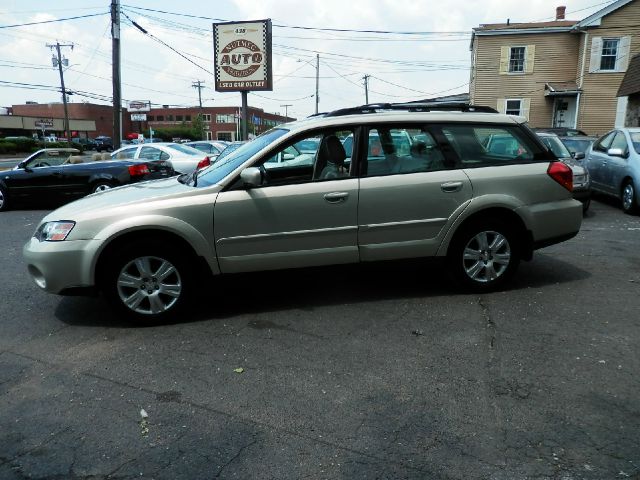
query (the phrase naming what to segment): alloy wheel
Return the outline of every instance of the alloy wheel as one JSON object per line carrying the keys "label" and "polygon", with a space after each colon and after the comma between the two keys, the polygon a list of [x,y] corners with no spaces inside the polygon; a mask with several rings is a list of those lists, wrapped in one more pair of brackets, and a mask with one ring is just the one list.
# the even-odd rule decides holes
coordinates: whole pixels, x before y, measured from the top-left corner
{"label": "alloy wheel", "polygon": [[165,259],[153,256],[142,256],[129,261],[121,270],[117,278],[117,292],[122,303],[133,312],[144,315],[157,315],[165,312],[172,308],[181,296],[183,289],[182,279],[176,267],[170,262]]}
{"label": "alloy wheel", "polygon": [[505,273],[511,262],[511,249],[508,240],[503,234],[493,231],[483,231],[476,234],[466,245],[463,252],[463,263],[464,271],[471,280],[481,283],[488,283],[495,280]]}
{"label": "alloy wheel", "polygon": [[632,183],[628,183],[623,187],[622,197],[622,201],[624,211],[629,211],[633,209],[634,195],[634,189]]}

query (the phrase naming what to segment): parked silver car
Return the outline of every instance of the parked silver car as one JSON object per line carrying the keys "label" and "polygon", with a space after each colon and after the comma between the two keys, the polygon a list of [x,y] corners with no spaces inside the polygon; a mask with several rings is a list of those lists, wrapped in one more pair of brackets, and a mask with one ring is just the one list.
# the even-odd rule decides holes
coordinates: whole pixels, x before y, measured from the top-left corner
{"label": "parked silver car", "polygon": [[168,142],[164,143],[142,144],[125,146],[117,150],[110,155],[115,159],[165,160],[169,161],[172,165],[176,173],[190,173],[203,168],[211,164],[211,160],[208,155],[197,149],[178,143]]}
{"label": "parked silver car", "polygon": [[[640,188],[640,128],[620,128],[607,133],[596,141],[587,153],[585,163],[591,177],[593,190],[605,194],[613,196],[621,200],[623,211],[627,213],[637,213],[640,209],[640,198],[638,192]],[[582,158],[577,154],[576,159]]]}
{"label": "parked silver car", "polygon": [[[532,259],[533,250],[569,239],[578,233],[582,219],[582,206],[571,197],[573,176],[570,168],[558,161],[522,123],[523,119],[480,108],[453,112],[427,111],[432,107],[400,104],[351,108],[276,127],[240,147],[206,169],[187,176],[139,184],[94,195],[50,213],[42,221],[23,250],[30,274],[39,287],[56,294],[85,293],[101,289],[117,309],[135,318],[149,321],[175,315],[189,304],[201,271],[216,274],[419,257],[446,257],[448,273],[467,290],[488,291],[506,285],[522,260]],[[319,149],[309,162],[286,164],[287,149],[303,140],[320,137]],[[513,151],[489,152],[484,146],[490,136],[509,136],[519,145]],[[347,157],[341,138],[354,137],[352,156]],[[368,152],[369,138],[375,138],[381,151]]]}
{"label": "parked silver car", "polygon": [[577,160],[575,160],[573,155],[567,147],[555,133],[535,131],[545,145],[562,161],[570,167],[573,173],[573,197],[578,200],[583,204],[583,212],[587,212],[591,202],[591,190],[589,173],[585,167]]}

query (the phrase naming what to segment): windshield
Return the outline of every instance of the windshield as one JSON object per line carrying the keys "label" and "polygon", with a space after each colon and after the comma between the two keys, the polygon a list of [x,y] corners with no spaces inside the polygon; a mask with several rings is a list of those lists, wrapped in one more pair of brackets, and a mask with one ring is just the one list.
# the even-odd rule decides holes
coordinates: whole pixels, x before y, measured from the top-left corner
{"label": "windshield", "polygon": [[640,154],[640,132],[629,132],[630,137],[634,148],[637,153]]}
{"label": "windshield", "polygon": [[585,153],[589,148],[593,142],[592,140],[578,139],[574,138],[565,138],[562,140],[565,145],[571,153],[581,152]]}
{"label": "windshield", "polygon": [[171,148],[187,155],[202,155],[201,151],[189,146],[181,144],[173,143],[167,144],[167,146]]}
{"label": "windshield", "polygon": [[288,132],[286,129],[273,129],[266,132],[250,142],[243,144],[220,161],[216,161],[215,163],[198,173],[197,180],[197,187],[206,187],[218,183],[247,160],[264,148]]}
{"label": "windshield", "polygon": [[559,138],[550,136],[542,136],[541,139],[543,142],[559,159],[564,158],[570,158],[571,154],[565,145],[561,142]]}

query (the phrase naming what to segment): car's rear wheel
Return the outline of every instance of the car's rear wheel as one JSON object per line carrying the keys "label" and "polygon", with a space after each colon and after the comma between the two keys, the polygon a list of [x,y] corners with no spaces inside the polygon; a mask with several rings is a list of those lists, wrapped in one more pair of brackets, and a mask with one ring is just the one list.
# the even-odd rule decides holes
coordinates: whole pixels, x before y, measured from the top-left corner
{"label": "car's rear wheel", "polygon": [[3,211],[8,209],[8,200],[6,192],[4,188],[0,185],[0,211]]}
{"label": "car's rear wheel", "polygon": [[622,192],[622,208],[625,213],[632,214],[637,212],[637,202],[636,194],[633,183],[630,179],[623,185]]}
{"label": "car's rear wheel", "polygon": [[194,274],[189,261],[169,244],[160,244],[151,240],[128,245],[108,259],[107,267],[101,285],[107,299],[120,311],[131,320],[143,323],[155,323],[174,319],[185,309],[194,286]]}
{"label": "car's rear wheel", "polygon": [[92,185],[92,193],[95,193],[105,191],[110,189],[114,187],[113,183],[107,182],[98,182]]}
{"label": "car's rear wheel", "polygon": [[520,259],[520,250],[515,232],[504,221],[488,219],[480,219],[465,227],[456,234],[449,249],[448,256],[448,264],[451,274],[456,282],[467,289],[480,292],[494,290],[498,288],[511,278],[517,269]]}

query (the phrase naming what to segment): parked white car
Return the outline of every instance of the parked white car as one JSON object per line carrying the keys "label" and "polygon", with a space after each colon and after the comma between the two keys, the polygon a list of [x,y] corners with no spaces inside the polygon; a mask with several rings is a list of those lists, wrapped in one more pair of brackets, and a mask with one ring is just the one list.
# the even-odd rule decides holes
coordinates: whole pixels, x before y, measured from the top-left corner
{"label": "parked white car", "polygon": [[211,164],[211,160],[206,154],[201,151],[183,144],[173,143],[154,143],[150,144],[129,145],[121,148],[113,152],[111,156],[114,159],[166,160],[171,163],[176,173],[191,173],[207,166]]}

